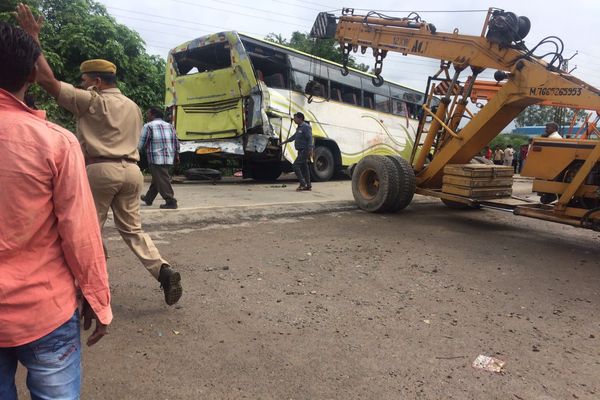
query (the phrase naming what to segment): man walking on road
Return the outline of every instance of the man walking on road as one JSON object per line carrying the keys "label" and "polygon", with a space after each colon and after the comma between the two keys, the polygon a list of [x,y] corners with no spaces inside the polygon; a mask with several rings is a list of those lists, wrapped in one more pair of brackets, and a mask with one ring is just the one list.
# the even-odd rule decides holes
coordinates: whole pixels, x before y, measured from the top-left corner
{"label": "man walking on road", "polygon": [[312,188],[308,163],[313,151],[313,143],[312,128],[305,120],[304,114],[298,111],[293,118],[298,127],[295,133],[281,144],[284,145],[290,142],[294,141],[294,146],[297,151],[297,157],[293,164],[294,171],[299,181],[299,187],[295,190],[300,191],[310,191]]}
{"label": "man walking on road", "polygon": [[0,175],[0,343],[0,400],[17,400],[15,375],[19,361],[27,370],[27,385],[33,399],[78,399],[80,395],[81,373],[80,317],[77,309],[78,290],[82,293],[84,326],[86,331],[96,319],[95,330],[86,342],[88,346],[94,345],[105,335],[112,318],[106,262],[92,196],[87,179],[80,145],[70,132],[45,120],[45,112],[30,109],[24,103],[25,91],[36,79],[36,64],[41,53],[40,48],[28,34],[19,28],[0,22]]}
{"label": "man walking on road", "polygon": [[145,124],[142,130],[140,141],[138,149],[146,153],[152,177],[150,186],[146,194],[141,196],[141,200],[150,207],[159,192],[165,201],[165,204],[160,205],[160,209],[178,209],[177,201],[174,196],[174,192],[170,181],[169,170],[179,160],[179,143],[176,132],[173,126],[163,120],[164,116],[163,111],[156,107],[151,107],[147,112],[147,119],[149,122]]}
{"label": "man walking on road", "polygon": [[[38,71],[37,82],[51,95],[57,99],[58,104],[73,113],[77,120],[77,135],[85,157],[87,173],[97,212],[100,229],[104,226],[109,208],[113,211],[115,224],[123,239],[150,273],[159,281],[164,292],[165,302],[169,305],[175,304],[182,296],[181,278],[179,273],[173,270],[167,261],[163,259],[149,236],[143,232],[141,223],[139,198],[143,187],[143,177],[137,163],[139,159],[138,145],[142,126],[142,117],[138,106],[120,92],[116,85],[116,66],[107,60],[88,60],[81,64],[81,84],[86,90],[76,88],[70,84],[58,81],[55,77],[43,54],[38,59]],[[35,20],[28,6],[20,4],[17,9],[17,17],[23,29],[31,35],[38,45],[42,20]]]}

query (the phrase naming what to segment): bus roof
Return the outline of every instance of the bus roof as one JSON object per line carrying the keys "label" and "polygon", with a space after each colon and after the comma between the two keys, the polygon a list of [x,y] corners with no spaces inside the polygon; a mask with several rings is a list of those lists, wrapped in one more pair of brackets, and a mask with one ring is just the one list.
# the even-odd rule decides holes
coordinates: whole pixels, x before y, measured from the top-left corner
{"label": "bus roof", "polygon": [[[342,64],[313,55],[281,44],[266,40],[257,36],[250,34],[234,31],[227,31],[225,32],[220,32],[199,37],[183,43],[170,50],[170,54],[176,50],[181,51],[184,46],[194,41],[197,41],[202,38],[216,34],[221,34],[232,33],[242,37],[257,41],[269,46],[276,47],[293,53],[302,55],[341,68]],[[386,80],[386,83],[417,92],[420,94],[424,94],[424,92],[393,81]],[[375,75],[348,66],[349,70],[358,74],[371,78],[375,77]]]}

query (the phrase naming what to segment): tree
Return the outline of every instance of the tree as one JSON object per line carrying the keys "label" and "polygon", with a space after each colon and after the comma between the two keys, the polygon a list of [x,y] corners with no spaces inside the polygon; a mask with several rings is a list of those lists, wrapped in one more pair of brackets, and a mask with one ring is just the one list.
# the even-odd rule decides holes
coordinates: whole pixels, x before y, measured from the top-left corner
{"label": "tree", "polygon": [[[308,34],[297,31],[295,31],[289,40],[285,39],[282,35],[273,33],[267,35],[266,40],[293,48],[300,51],[328,60],[338,63],[342,63],[342,53],[334,39],[312,39]],[[369,67],[365,64],[359,63],[350,55],[348,63],[348,66],[362,71],[368,71]]]}
{"label": "tree", "polygon": [[[151,105],[162,104],[164,100],[164,81],[165,61],[160,57],[148,55],[145,50],[145,44],[138,33],[117,22],[108,13],[104,6],[92,0],[4,0],[0,8],[0,19],[16,23],[10,12],[15,10],[17,3],[23,2],[29,5],[35,13],[41,13],[45,19],[40,38],[45,55],[55,74],[57,79],[77,85],[80,77],[79,64],[87,59],[102,58],[112,61],[117,67],[118,84],[121,91],[144,109]],[[71,114],[57,106],[56,102],[38,87],[33,87],[32,92],[36,98],[39,107],[47,110],[49,119],[70,129],[74,128],[74,120]]]}
{"label": "tree", "polygon": [[530,126],[537,126],[544,125],[549,122],[557,122],[560,126],[569,125],[573,117],[576,116],[576,121],[581,122],[585,116],[585,110],[579,110],[570,108],[546,106],[532,105],[519,114],[515,120],[515,124],[517,127]]}

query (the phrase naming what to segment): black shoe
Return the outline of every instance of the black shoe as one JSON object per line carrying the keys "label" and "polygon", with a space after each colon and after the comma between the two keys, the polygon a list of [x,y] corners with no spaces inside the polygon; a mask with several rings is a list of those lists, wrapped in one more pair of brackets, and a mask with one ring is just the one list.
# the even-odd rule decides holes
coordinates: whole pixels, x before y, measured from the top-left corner
{"label": "black shoe", "polygon": [[173,203],[168,203],[162,204],[160,205],[160,209],[177,209],[178,207],[177,203],[175,202]]}
{"label": "black shoe", "polygon": [[146,195],[141,195],[140,197],[143,202],[148,206],[151,206],[153,202],[148,200],[147,201]]}
{"label": "black shoe", "polygon": [[179,272],[174,271],[171,267],[166,264],[162,264],[159,276],[159,281],[164,292],[165,299],[166,305],[172,305],[178,302],[182,295],[181,277]]}

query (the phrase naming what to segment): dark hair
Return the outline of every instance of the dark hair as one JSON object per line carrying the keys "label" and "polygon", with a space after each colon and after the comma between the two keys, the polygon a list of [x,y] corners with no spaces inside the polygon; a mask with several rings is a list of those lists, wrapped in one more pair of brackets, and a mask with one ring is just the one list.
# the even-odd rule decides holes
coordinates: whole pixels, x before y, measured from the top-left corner
{"label": "dark hair", "polygon": [[555,122],[550,122],[546,124],[546,127],[549,128],[551,127],[554,128],[555,131],[558,131],[559,129],[559,125]]}
{"label": "dark hair", "polygon": [[298,112],[294,114],[294,117],[298,117],[302,119],[304,122],[305,118],[305,117],[303,113],[299,112]]}
{"label": "dark hair", "polygon": [[29,76],[33,70],[36,62],[41,53],[41,49],[31,36],[20,28],[4,22],[0,22],[0,88],[12,92],[17,92],[24,86]]}
{"label": "dark hair", "polygon": [[24,103],[30,108],[36,110],[38,109],[36,105],[36,100],[34,95],[30,93],[24,95]]}
{"label": "dark hair", "polygon": [[117,83],[117,79],[116,75],[111,73],[93,72],[86,72],[88,73],[83,73],[87,75],[92,79],[100,78],[104,83],[111,85],[113,85]]}
{"label": "dark hair", "polygon": [[163,109],[157,106],[151,106],[148,110],[148,111],[153,117],[157,118],[164,119],[164,114]]}

